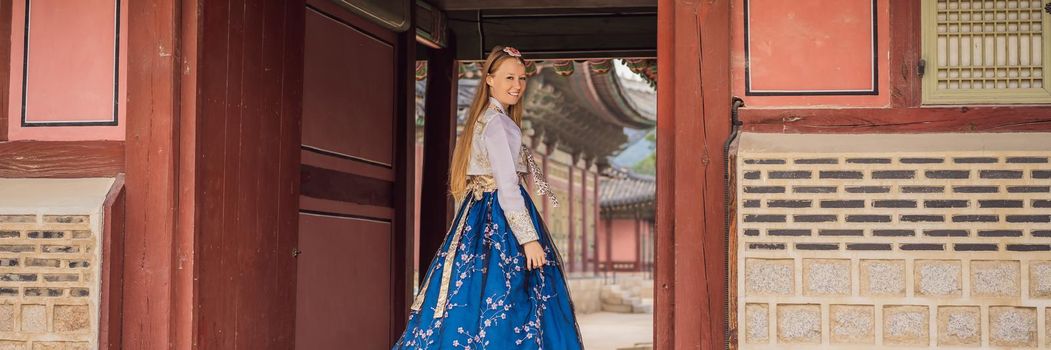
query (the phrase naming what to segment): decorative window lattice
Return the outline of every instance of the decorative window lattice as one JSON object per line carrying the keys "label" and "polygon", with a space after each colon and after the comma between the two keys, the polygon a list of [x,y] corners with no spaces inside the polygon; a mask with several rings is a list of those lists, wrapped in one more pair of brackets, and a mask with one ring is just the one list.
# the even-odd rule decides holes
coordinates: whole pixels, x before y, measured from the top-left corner
{"label": "decorative window lattice", "polygon": [[1051,46],[1046,43],[1051,27],[1042,1],[1032,0],[923,0],[923,55],[927,63],[923,89],[924,102],[931,104],[993,103],[1051,103],[1051,93],[1047,76],[1048,64],[1044,58],[1051,55]]}

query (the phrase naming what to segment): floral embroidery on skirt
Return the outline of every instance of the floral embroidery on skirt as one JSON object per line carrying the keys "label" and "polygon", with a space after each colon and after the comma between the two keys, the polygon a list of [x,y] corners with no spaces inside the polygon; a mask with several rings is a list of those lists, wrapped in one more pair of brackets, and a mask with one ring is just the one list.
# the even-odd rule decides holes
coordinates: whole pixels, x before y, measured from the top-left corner
{"label": "floral embroidery on skirt", "polygon": [[[526,192],[520,187],[534,225],[540,234],[539,242],[546,253],[548,262],[544,267],[530,271],[525,269],[525,255],[508,225],[495,192],[484,192],[477,200],[469,194],[462,204],[442,247],[431,263],[417,303],[418,310],[412,311],[405,331],[395,345],[394,349],[527,349],[575,350],[583,348],[560,258],[552,240]],[[446,263],[451,263],[451,277],[443,288],[441,279]],[[436,314],[439,299],[444,299],[444,313]],[[459,229],[459,239],[454,239]]]}

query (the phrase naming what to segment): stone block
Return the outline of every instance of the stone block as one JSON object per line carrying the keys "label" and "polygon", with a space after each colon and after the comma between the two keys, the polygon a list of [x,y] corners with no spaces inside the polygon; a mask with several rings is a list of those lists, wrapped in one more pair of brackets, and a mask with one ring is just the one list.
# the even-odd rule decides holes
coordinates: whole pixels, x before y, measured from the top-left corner
{"label": "stone block", "polygon": [[778,337],[778,343],[795,343],[818,344],[821,342],[822,334],[822,319],[820,305],[803,305],[781,304],[777,306],[778,329],[777,331]]}
{"label": "stone block", "polygon": [[994,346],[1009,347],[1036,347],[1038,343],[1037,318],[1036,308],[1004,306],[989,308],[989,320],[990,344]]}
{"label": "stone block", "polygon": [[32,350],[90,350],[90,344],[86,342],[34,342]]}
{"label": "stone block", "polygon": [[1020,273],[1020,263],[1017,261],[972,261],[970,270],[971,276],[970,280],[971,284],[971,295],[975,297],[1010,297],[1019,295]]}
{"label": "stone block", "polygon": [[765,343],[769,342],[769,328],[770,324],[769,309],[768,304],[746,304],[745,309],[745,341],[749,343]]}
{"label": "stone block", "polygon": [[1045,308],[1045,333],[1047,341],[1046,347],[1051,347],[1051,308]]}
{"label": "stone block", "polygon": [[15,319],[15,305],[9,304],[0,305],[0,332],[10,332],[14,331]]}
{"label": "stone block", "polygon": [[1029,265],[1029,273],[1030,297],[1035,298],[1051,298],[1051,261],[1031,261]]}
{"label": "stone block", "polygon": [[981,345],[981,331],[982,329],[980,308],[976,306],[938,306],[938,336],[937,341],[939,346],[977,346]]}
{"label": "stone block", "polygon": [[44,223],[51,223],[74,224],[89,223],[89,216],[83,215],[44,215]]}
{"label": "stone block", "polygon": [[62,261],[58,259],[45,259],[41,258],[27,257],[25,260],[25,265],[31,267],[59,267]]}
{"label": "stone block", "polygon": [[927,346],[929,343],[929,311],[927,306],[896,305],[898,306],[885,306],[883,310],[883,341],[885,345],[920,346]]}
{"label": "stone block", "polygon": [[36,215],[0,215],[0,223],[36,223]]}
{"label": "stone block", "polygon": [[830,339],[832,343],[855,343],[872,344],[875,340],[875,326],[874,307],[870,305],[830,305]]}
{"label": "stone block", "polygon": [[47,331],[47,310],[45,305],[26,304],[28,305],[22,305],[21,312],[21,332],[32,333],[43,332]]}
{"label": "stone block", "polygon": [[23,341],[5,340],[0,340],[0,350],[27,350],[27,343]]}
{"label": "stone block", "polygon": [[632,313],[633,309],[631,305],[624,305],[616,304],[618,305],[608,304],[601,304],[601,311],[611,312],[618,313]]}
{"label": "stone block", "polygon": [[915,291],[916,295],[937,296],[960,296],[962,289],[962,270],[960,261],[952,260],[916,260],[914,269]]}
{"label": "stone block", "polygon": [[861,260],[860,265],[860,293],[864,296],[905,296],[906,284],[905,260]]}
{"label": "stone block", "polygon": [[55,332],[84,332],[90,329],[90,313],[88,305],[54,305],[54,328]]}
{"label": "stone block", "polygon": [[789,295],[793,294],[794,288],[794,263],[792,259],[746,259],[745,264],[745,282],[747,294],[752,295]]}
{"label": "stone block", "polygon": [[844,259],[805,259],[803,262],[804,276],[803,274],[804,294],[807,295],[822,296],[831,295],[849,295],[851,292],[851,271],[850,260]]}

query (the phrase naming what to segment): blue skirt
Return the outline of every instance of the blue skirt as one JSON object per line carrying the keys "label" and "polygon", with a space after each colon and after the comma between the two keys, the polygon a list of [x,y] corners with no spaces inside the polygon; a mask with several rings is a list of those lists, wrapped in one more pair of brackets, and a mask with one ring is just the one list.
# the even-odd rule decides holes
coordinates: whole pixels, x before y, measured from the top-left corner
{"label": "blue skirt", "polygon": [[573,350],[583,348],[559,254],[530,197],[520,188],[539,236],[539,242],[546,253],[548,263],[540,269],[526,270],[524,252],[509,227],[495,192],[481,192],[479,196],[468,195],[462,204],[440,250],[431,263],[424,283],[414,303],[406,329],[392,349],[532,349]]}

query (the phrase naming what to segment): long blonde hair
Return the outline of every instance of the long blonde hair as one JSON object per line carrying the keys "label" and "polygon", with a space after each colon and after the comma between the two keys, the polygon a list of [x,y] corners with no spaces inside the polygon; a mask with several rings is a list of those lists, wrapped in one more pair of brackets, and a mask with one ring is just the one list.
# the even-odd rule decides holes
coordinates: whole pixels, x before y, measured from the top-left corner
{"label": "long blonde hair", "polygon": [[[461,134],[454,149],[450,171],[450,192],[458,202],[466,193],[467,173],[477,121],[489,105],[490,88],[486,80],[502,63],[509,59],[515,59],[524,65],[524,60],[520,57],[512,56],[505,52],[503,46],[495,46],[488,56],[482,68],[483,75],[468,111],[468,116]],[[521,126],[522,114],[522,102],[520,98],[519,103],[507,107],[507,113],[516,124]]]}

